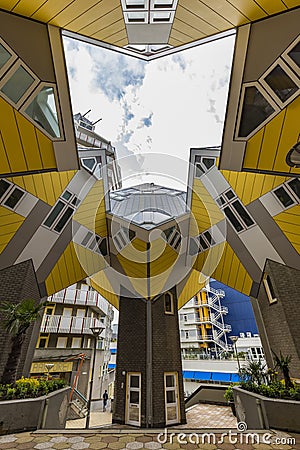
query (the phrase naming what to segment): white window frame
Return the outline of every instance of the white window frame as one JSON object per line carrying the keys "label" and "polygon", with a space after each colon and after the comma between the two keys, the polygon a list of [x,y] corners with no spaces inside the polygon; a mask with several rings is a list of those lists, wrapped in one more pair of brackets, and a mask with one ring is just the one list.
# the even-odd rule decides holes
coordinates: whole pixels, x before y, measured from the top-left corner
{"label": "white window frame", "polygon": [[[294,100],[299,94],[300,84],[300,80],[295,74],[281,58],[280,58],[275,61],[263,75],[258,80],[265,90],[271,96],[281,109],[282,109]],[[298,90],[296,90],[294,94],[289,97],[285,102],[282,102],[275,92],[266,81],[265,79],[272,71],[278,64],[289,78],[298,86]]]}
{"label": "white window frame", "polygon": [[[289,209],[299,204],[299,201],[300,200],[296,199],[295,194],[291,193],[293,192],[291,188],[287,187],[289,186],[285,184],[287,183],[284,183],[280,185],[275,187],[276,188],[272,189],[271,194],[275,199],[282,209],[284,211]],[[274,192],[280,188],[283,188],[286,192],[293,202],[291,205],[287,206],[286,206],[280,201],[278,197]]]}
{"label": "white window frame", "polygon": [[[168,425],[175,424],[180,422],[179,398],[179,396],[178,373],[176,372],[164,372],[164,382],[165,402],[165,413],[166,425]],[[175,391],[175,405],[174,403],[176,410],[176,418],[174,419],[168,420],[167,407],[168,403],[167,402],[167,392],[169,391]],[[166,380],[167,376],[173,376],[175,381],[175,386],[169,387],[166,386]]]}
{"label": "white window frame", "polygon": [[[237,117],[235,128],[234,136],[234,140],[241,141],[247,141],[253,136],[270,121],[280,112],[280,108],[270,95],[264,90],[261,84],[257,82],[253,82],[245,83],[242,85]],[[274,109],[274,113],[269,116],[251,132],[251,133],[244,137],[239,136],[239,130],[240,126],[243,107],[244,102],[245,92],[248,87],[255,87],[265,98],[272,107]]]}
{"label": "white window frame", "polygon": [[[0,81],[0,95],[11,105],[15,108],[19,110],[19,109],[24,102],[32,93],[36,88],[40,82],[40,81],[34,73],[22,60],[18,59],[7,72]],[[17,103],[14,102],[2,92],[2,88],[13,75],[19,68],[21,67],[28,72],[31,77],[33,78],[33,82],[27,89],[23,94]]]}
{"label": "white window frame", "polygon": [[[58,94],[57,87],[54,83],[49,82],[41,82],[34,90],[26,100],[20,109],[20,111],[32,124],[53,141],[60,141],[65,140],[64,132],[62,124],[62,116],[60,107]],[[44,87],[48,87],[53,88],[55,105],[57,114],[58,124],[60,135],[59,137],[54,137],[51,135],[41,126],[28,115],[25,111],[35,98],[41,91]]]}
{"label": "white window frame", "polygon": [[[0,205],[10,210],[11,211],[16,211],[17,207],[18,208],[25,197],[27,193],[26,191],[17,185],[14,184],[6,180],[11,186],[8,189],[3,196],[0,202]],[[15,188],[16,188],[22,192],[23,192],[23,195],[13,208],[5,204],[5,203],[9,197],[10,197],[13,192]]]}
{"label": "white window frame", "polygon": [[[225,217],[225,218],[230,224],[236,233],[239,234],[244,232],[252,228],[257,225],[256,222],[243,203],[232,188],[228,188],[230,189],[227,189],[223,192],[215,199],[216,203],[221,211],[222,211]],[[253,223],[252,225],[248,226],[242,218],[238,213],[232,204],[232,203],[236,201],[239,201],[246,212],[249,216]],[[243,228],[239,231],[235,230],[234,226],[232,225],[230,221],[227,217],[224,211],[225,207],[229,207],[232,213]],[[226,194],[231,190],[234,195],[231,199],[227,199]],[[217,201],[221,196],[225,202],[224,204],[220,206],[217,202]]]}
{"label": "white window frame", "polygon": [[268,299],[270,304],[276,303],[278,301],[277,297],[273,297],[271,293],[271,291],[268,282],[267,277],[269,276],[270,278],[269,274],[264,274],[263,279],[263,283]]}
{"label": "white window frame", "polygon": [[289,47],[283,52],[281,56],[285,61],[293,70],[300,78],[300,68],[293,60],[288,54],[300,41],[300,36],[298,36],[294,42],[289,45]]}
{"label": "white window frame", "polygon": [[[77,209],[81,202],[77,194],[75,194],[67,187],[58,199],[51,209],[48,214],[43,221],[42,226],[48,230],[50,230],[59,235],[63,232],[65,228],[73,217]],[[64,206],[53,222],[50,227],[46,225],[45,224],[46,221],[51,214],[53,210],[59,202],[65,203],[64,204]],[[66,211],[69,206],[72,210],[73,208],[73,213],[67,221],[60,232],[56,231],[55,228],[57,224],[60,220]],[[66,200],[63,196],[65,192],[70,192],[71,196],[69,200]],[[78,203],[76,205],[72,204],[73,199],[76,198]]]}
{"label": "white window frame", "polygon": [[[56,348],[68,348],[67,345],[68,341],[68,337],[66,337],[58,336],[56,344]],[[63,342],[64,344],[64,346],[58,346],[59,341],[60,342]]]}
{"label": "white window frame", "polygon": [[[172,293],[168,291],[164,294],[164,313],[167,315],[174,315],[175,313],[174,297]],[[166,308],[166,301],[165,296],[166,294],[170,295],[171,303],[171,311],[167,311]]]}
{"label": "white window frame", "polygon": [[10,59],[0,68],[0,79],[1,79],[11,66],[15,63],[18,58],[17,54],[12,50],[4,40],[0,37],[0,43],[11,55]]}

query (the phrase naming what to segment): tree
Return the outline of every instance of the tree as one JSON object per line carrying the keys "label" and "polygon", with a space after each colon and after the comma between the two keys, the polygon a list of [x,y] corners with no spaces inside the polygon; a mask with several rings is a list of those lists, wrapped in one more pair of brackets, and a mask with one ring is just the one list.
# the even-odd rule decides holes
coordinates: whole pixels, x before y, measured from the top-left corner
{"label": "tree", "polygon": [[30,326],[38,317],[40,313],[48,302],[43,302],[37,305],[33,299],[26,299],[16,304],[5,301],[0,304],[0,312],[3,318],[2,325],[7,332],[12,335],[12,344],[10,353],[2,376],[1,383],[6,384],[14,383],[16,380],[17,371],[27,330]]}
{"label": "tree", "polygon": [[279,356],[273,351],[272,350],[274,357],[275,365],[275,369],[279,369],[282,372],[286,389],[293,388],[294,386],[290,377],[289,370],[290,363],[292,358],[291,355],[283,356],[281,352],[281,350]]}

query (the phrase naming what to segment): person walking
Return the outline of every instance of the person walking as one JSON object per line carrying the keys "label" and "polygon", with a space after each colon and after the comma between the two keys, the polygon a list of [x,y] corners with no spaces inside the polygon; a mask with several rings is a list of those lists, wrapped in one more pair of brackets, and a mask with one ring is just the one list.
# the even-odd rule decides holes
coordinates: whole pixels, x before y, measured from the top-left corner
{"label": "person walking", "polygon": [[106,389],[103,395],[103,412],[107,411],[106,410],[106,408],[108,400],[108,394]]}

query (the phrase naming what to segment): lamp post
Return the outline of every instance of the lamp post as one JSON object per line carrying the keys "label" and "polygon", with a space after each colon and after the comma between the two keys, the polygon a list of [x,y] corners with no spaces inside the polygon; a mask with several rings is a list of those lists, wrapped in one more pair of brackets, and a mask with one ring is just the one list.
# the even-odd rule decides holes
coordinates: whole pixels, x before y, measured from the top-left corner
{"label": "lamp post", "polygon": [[238,365],[238,371],[240,372],[241,369],[240,364],[240,363],[237,350],[236,343],[238,339],[238,336],[230,336],[230,340],[231,340],[234,346],[236,356]]}
{"label": "lamp post", "polygon": [[87,406],[88,412],[86,419],[86,424],[85,428],[88,429],[90,424],[91,404],[92,398],[93,382],[94,378],[95,360],[97,344],[98,339],[101,333],[104,329],[104,325],[99,326],[89,327],[94,337],[94,344],[92,360],[92,366],[90,384],[88,402]]}

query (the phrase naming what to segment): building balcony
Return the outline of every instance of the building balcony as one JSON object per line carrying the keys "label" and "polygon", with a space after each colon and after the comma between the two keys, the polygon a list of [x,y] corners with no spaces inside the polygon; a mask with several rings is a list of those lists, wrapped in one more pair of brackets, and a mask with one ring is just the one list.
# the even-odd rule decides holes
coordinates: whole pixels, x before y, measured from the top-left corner
{"label": "building balcony", "polygon": [[75,317],[73,316],[69,317],[58,315],[44,315],[42,321],[40,332],[43,333],[57,333],[80,334],[92,334],[90,327],[100,327],[104,325],[104,321],[95,318],[89,317]]}
{"label": "building balcony", "polygon": [[57,293],[48,298],[50,302],[68,304],[76,305],[81,306],[85,306],[96,307],[100,309],[104,315],[112,316],[113,312],[106,301],[95,291],[85,291],[78,289],[66,289]]}

